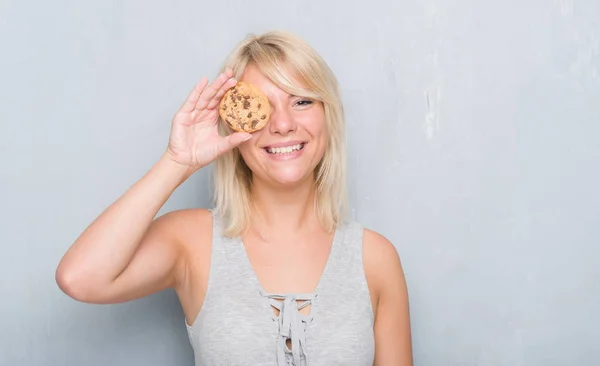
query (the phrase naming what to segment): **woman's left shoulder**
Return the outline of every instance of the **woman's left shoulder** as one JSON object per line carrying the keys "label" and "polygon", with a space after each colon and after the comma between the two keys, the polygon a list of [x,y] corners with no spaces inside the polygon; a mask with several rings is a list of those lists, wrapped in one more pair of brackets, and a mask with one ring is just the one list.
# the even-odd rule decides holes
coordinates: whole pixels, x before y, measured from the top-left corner
{"label": "woman's left shoulder", "polygon": [[386,270],[391,268],[389,267],[396,267],[401,266],[399,255],[397,248],[390,240],[380,233],[368,228],[364,227],[362,228],[363,234],[363,256],[366,263],[376,267],[384,265]]}
{"label": "woman's left shoulder", "polygon": [[368,228],[363,228],[363,263],[367,280],[370,286],[378,295],[386,292],[404,288],[405,284],[404,274],[400,258],[398,249],[390,240],[380,233]]}

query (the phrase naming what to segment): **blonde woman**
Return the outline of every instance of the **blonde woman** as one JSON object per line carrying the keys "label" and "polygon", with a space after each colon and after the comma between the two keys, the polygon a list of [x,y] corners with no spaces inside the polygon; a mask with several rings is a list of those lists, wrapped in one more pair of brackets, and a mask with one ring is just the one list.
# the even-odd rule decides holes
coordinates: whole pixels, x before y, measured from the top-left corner
{"label": "blonde woman", "polygon": [[[210,85],[205,77],[196,85],[173,119],[169,144],[163,156],[146,174],[91,223],[62,258],[56,274],[59,287],[72,298],[83,302],[103,304],[129,301],[172,287],[180,299],[197,365],[327,365],[412,365],[411,340],[407,290],[399,256],[393,245],[381,235],[346,218],[345,122],[336,79],[324,61],[304,41],[284,32],[271,32],[243,40],[227,60],[221,73]],[[252,134],[230,131],[219,117],[218,108],[222,96],[240,80],[255,84],[270,100],[271,114],[266,127]],[[179,210],[154,218],[167,199],[191,174],[215,162],[213,208]]]}

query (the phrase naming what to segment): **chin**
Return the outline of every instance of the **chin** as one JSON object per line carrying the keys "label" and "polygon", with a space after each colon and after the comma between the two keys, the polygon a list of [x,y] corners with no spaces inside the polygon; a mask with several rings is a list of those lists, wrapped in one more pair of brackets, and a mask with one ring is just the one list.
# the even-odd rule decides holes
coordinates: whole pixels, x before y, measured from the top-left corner
{"label": "chin", "polygon": [[294,169],[283,169],[276,172],[272,172],[265,177],[264,178],[268,181],[272,182],[272,184],[282,186],[291,187],[303,184],[313,179],[313,175],[309,173],[304,170]]}

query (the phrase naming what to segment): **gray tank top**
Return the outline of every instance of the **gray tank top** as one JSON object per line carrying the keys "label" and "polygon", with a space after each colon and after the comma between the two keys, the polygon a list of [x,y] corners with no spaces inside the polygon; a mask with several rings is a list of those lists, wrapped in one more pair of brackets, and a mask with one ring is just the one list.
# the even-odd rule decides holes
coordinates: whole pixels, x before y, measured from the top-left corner
{"label": "gray tank top", "polygon": [[[341,365],[364,366],[373,364],[374,356],[373,312],[362,260],[362,227],[354,222],[341,224],[336,230],[328,261],[314,293],[303,294],[299,293],[274,294],[265,292],[258,280],[240,238],[228,238],[223,236],[220,222],[214,214],[213,238],[210,271],[206,296],[202,308],[193,324],[186,325],[190,341],[194,351],[196,366],[330,366]],[[305,315],[297,310],[311,304],[310,315]],[[275,315],[272,307],[279,309],[279,316]]]}

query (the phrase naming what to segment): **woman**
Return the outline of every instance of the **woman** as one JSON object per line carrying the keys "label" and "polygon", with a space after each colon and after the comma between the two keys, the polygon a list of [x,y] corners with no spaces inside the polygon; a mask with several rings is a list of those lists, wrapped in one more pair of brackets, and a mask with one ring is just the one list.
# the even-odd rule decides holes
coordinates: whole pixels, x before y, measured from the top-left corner
{"label": "woman", "polygon": [[[412,365],[407,291],[400,261],[393,245],[381,235],[346,219],[344,120],[336,79],[322,59],[303,41],[281,31],[246,38],[229,57],[221,75],[209,85],[205,77],[198,83],[174,117],[168,149],[155,165],[87,228],[66,253],[57,270],[57,283],[66,294],[79,301],[102,304],[128,301],[172,287],[180,298],[197,365]],[[265,128],[253,133],[232,132],[218,116],[220,98],[240,80],[256,85],[268,98],[272,112]],[[154,219],[158,211],[175,189],[196,171],[215,161],[214,208],[178,210]]]}

